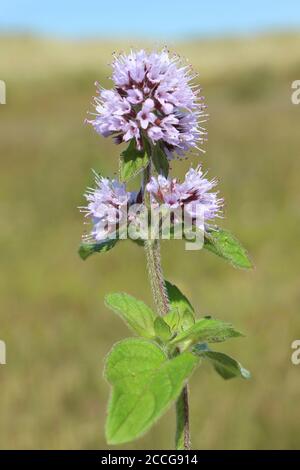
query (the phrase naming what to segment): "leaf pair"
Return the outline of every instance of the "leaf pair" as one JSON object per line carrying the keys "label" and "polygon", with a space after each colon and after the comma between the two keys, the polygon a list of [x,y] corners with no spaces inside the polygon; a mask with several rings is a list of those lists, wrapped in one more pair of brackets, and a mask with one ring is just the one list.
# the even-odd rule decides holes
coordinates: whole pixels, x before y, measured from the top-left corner
{"label": "leaf pair", "polygon": [[125,293],[116,293],[108,294],[105,299],[105,304],[121,317],[132,331],[138,335],[148,339],[160,339],[173,349],[178,345],[182,345],[185,349],[191,345],[200,342],[214,343],[226,341],[227,339],[242,336],[240,332],[236,331],[231,324],[209,317],[205,317],[195,321],[194,312],[192,305],[176,286],[166,282],[167,289],[170,301],[171,311],[164,317],[157,316],[150,307],[143,302]]}
{"label": "leaf pair", "polygon": [[125,293],[116,293],[108,294],[105,298],[106,305],[116,313],[121,316],[129,328],[135,333],[145,338],[160,338],[165,342],[169,341],[174,334],[183,331],[192,326],[195,322],[193,307],[188,300],[175,285],[165,281],[167,291],[171,308],[170,312],[164,317],[157,316],[150,307],[143,302]]}
{"label": "leaf pair", "polygon": [[[247,252],[234,236],[228,231],[215,226],[213,227],[207,227],[204,236],[204,243],[203,248],[204,248],[222,258],[237,268],[250,269],[254,266],[253,265],[249,257]],[[114,247],[118,240],[116,239],[109,239],[99,243],[87,243],[83,242],[80,246],[79,250],[79,254],[84,260],[94,253],[107,251]],[[142,241],[135,241],[137,242],[142,244]]]}

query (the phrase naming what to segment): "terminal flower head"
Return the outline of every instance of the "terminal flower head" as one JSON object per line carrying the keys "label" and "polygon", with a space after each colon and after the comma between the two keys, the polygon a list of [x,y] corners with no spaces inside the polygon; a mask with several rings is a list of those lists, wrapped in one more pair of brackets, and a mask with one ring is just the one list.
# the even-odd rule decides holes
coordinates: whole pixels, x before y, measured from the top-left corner
{"label": "terminal flower head", "polygon": [[148,53],[144,50],[118,55],[112,63],[114,88],[110,90],[102,89],[97,83],[97,95],[95,99],[95,106],[96,112],[93,119],[87,121],[93,125],[95,131],[105,137],[113,136],[116,143],[135,139],[138,150],[143,147],[143,138],[147,138],[154,146],[158,141],[170,159],[175,155],[181,156],[188,150],[200,144],[205,140],[206,132],[200,125],[199,121],[204,122],[206,117],[206,107],[203,103],[203,97],[199,95],[200,89],[191,85],[191,81],[194,77],[189,66],[182,64],[178,56],[171,56],[165,49],[160,52]]}

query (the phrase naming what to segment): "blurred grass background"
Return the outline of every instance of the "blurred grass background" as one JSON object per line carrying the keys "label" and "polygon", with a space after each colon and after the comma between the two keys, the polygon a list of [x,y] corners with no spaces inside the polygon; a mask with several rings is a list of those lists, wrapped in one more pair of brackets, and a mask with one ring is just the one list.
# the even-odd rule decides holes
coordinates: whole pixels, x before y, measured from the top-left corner
{"label": "blurred grass background", "polygon": [[[83,202],[82,193],[92,181],[91,167],[109,176],[117,170],[118,148],[110,140],[99,137],[83,122],[94,92],[94,80],[109,86],[111,51],[130,48],[129,42],[89,41],[74,42],[40,39],[29,36],[4,37],[0,37],[1,79],[7,83],[7,104],[0,107],[1,178],[0,183],[1,303],[0,336],[7,344],[7,366],[0,366],[0,448],[75,449],[106,448],[103,429],[109,388],[102,377],[103,360],[113,343],[129,334],[126,328],[103,304],[104,294],[110,291],[126,291],[151,304],[151,295],[146,274],[143,250],[129,242],[121,244],[111,252],[82,262],[76,252],[83,229],[82,218],[77,209]],[[191,41],[174,45],[177,51],[188,58],[200,75],[211,117],[208,124],[209,138],[204,164],[210,175],[220,177],[220,191],[226,201],[226,216],[221,225],[232,230],[250,251],[257,268],[252,272],[238,271],[207,252],[187,252],[180,241],[163,242],[162,250],[165,275],[185,292],[200,314],[209,314],[231,322],[248,335],[245,339],[231,341],[222,348],[236,356],[254,374],[251,381],[222,381],[207,364],[198,369],[191,382],[191,422],[194,448],[233,449],[299,448],[299,405],[300,369],[290,363],[291,343],[300,336],[299,303],[300,172],[299,131],[300,108],[291,104],[291,82],[300,78],[300,34],[282,34],[239,39]],[[173,447],[174,412],[170,410],[143,439],[121,448],[159,449]],[[182,174],[190,162],[174,164],[174,170]]]}

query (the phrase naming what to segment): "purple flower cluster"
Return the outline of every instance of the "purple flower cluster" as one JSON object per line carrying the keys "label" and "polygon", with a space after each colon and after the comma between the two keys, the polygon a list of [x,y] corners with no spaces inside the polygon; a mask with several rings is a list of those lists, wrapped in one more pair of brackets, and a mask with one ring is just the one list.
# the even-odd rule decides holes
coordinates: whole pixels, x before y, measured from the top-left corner
{"label": "purple flower cluster", "polygon": [[128,208],[132,205],[136,203],[137,197],[137,192],[127,192],[125,184],[121,183],[116,180],[110,180],[95,174],[96,188],[89,188],[85,195],[86,199],[88,203],[86,207],[80,208],[92,222],[92,230],[86,240],[90,238],[95,241],[99,242],[111,237],[115,238],[117,231],[119,235],[122,228],[127,229],[128,217]]}
{"label": "purple flower cluster", "polygon": [[97,84],[97,97],[95,97],[95,118],[89,121],[98,133],[105,137],[113,136],[116,143],[135,139],[138,150],[143,147],[143,138],[147,138],[152,144],[160,143],[170,159],[175,154],[181,156],[189,149],[204,141],[206,134],[205,128],[201,127],[199,121],[204,122],[206,117],[206,107],[203,103],[203,97],[198,95],[200,90],[191,86],[190,82],[193,78],[189,66],[182,66],[177,56],[170,57],[166,49],[159,53],[149,53],[143,50],[137,52],[132,52],[128,55],[119,55],[112,64],[114,86],[112,90],[103,89]]}
{"label": "purple flower cluster", "polygon": [[[145,141],[152,145],[159,144],[162,151],[171,159],[175,154],[180,156],[203,140],[206,134],[204,129],[199,126],[199,117],[205,118],[205,108],[198,90],[189,85],[192,78],[189,67],[181,65],[177,56],[170,57],[167,51],[148,53],[142,50],[117,57],[112,65],[114,86],[112,90],[98,88],[99,96],[95,98],[96,113],[94,119],[89,121],[98,133],[106,137],[113,136],[116,142],[135,140],[138,149],[142,149]],[[147,231],[150,219],[147,211],[148,207],[143,200],[146,192],[150,197],[150,210],[170,210],[172,227],[180,227],[185,218],[189,219],[191,226],[203,229],[203,224],[221,215],[223,201],[214,190],[217,180],[208,180],[199,165],[196,169],[191,168],[186,174],[183,182],[160,175],[152,176],[146,185],[143,184],[138,192],[127,192],[125,184],[96,175],[96,187],[86,192],[87,206],[82,208],[92,223],[92,229],[86,239],[98,242],[111,238],[127,238],[122,236],[129,228],[146,225]]]}
{"label": "purple flower cluster", "polygon": [[218,198],[217,192],[210,192],[217,184],[216,180],[209,181],[203,174],[200,165],[195,169],[191,168],[186,174],[183,183],[179,183],[176,179],[168,179],[160,175],[157,177],[152,177],[149,183],[147,184],[146,189],[151,195],[151,203],[155,208],[163,204],[171,209],[176,209],[180,208],[194,220],[201,211],[204,222],[208,221],[220,216],[220,212],[223,204],[223,199]]}
{"label": "purple flower cluster", "polygon": [[[189,216],[194,224],[206,222],[220,216],[223,200],[219,198],[216,192],[210,192],[217,185],[215,180],[210,181],[206,179],[199,165],[196,169],[189,169],[182,184],[175,179],[168,179],[160,175],[152,178],[145,188],[150,195],[151,203],[151,209],[156,209],[163,205],[172,212],[178,209],[185,212],[178,218]],[[139,223],[141,211],[129,210],[135,207],[143,207],[139,200],[139,192],[127,192],[125,184],[96,175],[96,185],[95,189],[90,188],[85,195],[88,205],[81,209],[92,222],[92,229],[87,238],[99,242],[111,238],[120,238],[122,231],[126,232],[129,223]],[[176,224],[176,216],[172,223]],[[201,219],[198,218],[201,213]]]}

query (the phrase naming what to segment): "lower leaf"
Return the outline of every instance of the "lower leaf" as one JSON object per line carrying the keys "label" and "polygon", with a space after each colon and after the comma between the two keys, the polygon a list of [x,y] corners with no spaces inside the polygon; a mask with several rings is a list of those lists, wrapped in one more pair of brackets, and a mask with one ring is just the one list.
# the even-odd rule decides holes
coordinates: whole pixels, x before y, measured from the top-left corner
{"label": "lower leaf", "polygon": [[240,363],[231,357],[223,353],[209,350],[205,345],[199,344],[194,347],[193,351],[200,357],[208,359],[213,365],[216,371],[222,378],[226,380],[237,377],[241,377],[245,379],[250,379],[251,375],[249,371],[243,367]]}
{"label": "lower leaf", "polygon": [[96,243],[88,243],[82,242],[79,248],[78,252],[80,256],[83,260],[87,259],[90,256],[95,253],[108,251],[114,247],[118,241],[118,239],[107,239],[102,242]]}
{"label": "lower leaf", "polygon": [[141,339],[127,339],[115,345],[107,357],[105,369],[105,377],[112,386],[112,392],[109,404],[106,426],[106,436],[108,444],[118,444],[130,441],[139,437],[159,418],[179,395],[183,387],[199,360],[196,356],[188,352],[179,355],[170,360],[160,347],[154,343]]}

